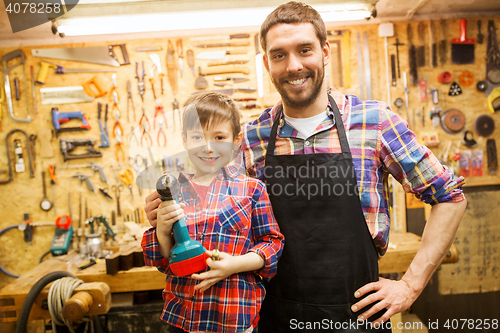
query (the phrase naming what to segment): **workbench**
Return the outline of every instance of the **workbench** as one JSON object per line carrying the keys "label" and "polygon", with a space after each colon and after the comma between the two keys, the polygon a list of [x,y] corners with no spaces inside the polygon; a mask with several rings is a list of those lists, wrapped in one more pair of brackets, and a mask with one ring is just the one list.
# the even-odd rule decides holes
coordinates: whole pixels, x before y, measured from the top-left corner
{"label": "workbench", "polygon": [[[165,283],[165,276],[153,267],[135,267],[125,271],[120,271],[114,275],[106,274],[105,260],[101,260],[96,264],[83,270],[78,270],[69,263],[78,253],[72,252],[67,255],[48,259],[0,290],[0,322],[15,322],[25,298],[34,284],[41,278],[52,271],[68,271],[86,283],[95,282],[105,282],[109,287],[111,293],[117,293],[164,289]],[[390,244],[386,255],[379,261],[380,273],[383,274],[387,273],[404,272],[409,266],[420,246],[420,237],[411,233],[395,233],[390,235]],[[50,318],[49,310],[42,310],[41,304],[47,297],[49,285],[39,295],[32,308],[29,319],[33,320]]]}

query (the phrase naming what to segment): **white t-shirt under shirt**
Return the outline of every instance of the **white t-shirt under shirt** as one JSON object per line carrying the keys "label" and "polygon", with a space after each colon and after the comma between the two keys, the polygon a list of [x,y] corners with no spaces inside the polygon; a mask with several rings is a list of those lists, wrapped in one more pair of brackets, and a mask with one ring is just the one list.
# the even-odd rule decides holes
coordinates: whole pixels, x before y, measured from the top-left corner
{"label": "white t-shirt under shirt", "polygon": [[312,135],[321,122],[325,119],[326,115],[324,111],[319,114],[311,117],[305,118],[295,118],[285,115],[284,118],[286,122],[298,131],[298,138],[306,139]]}

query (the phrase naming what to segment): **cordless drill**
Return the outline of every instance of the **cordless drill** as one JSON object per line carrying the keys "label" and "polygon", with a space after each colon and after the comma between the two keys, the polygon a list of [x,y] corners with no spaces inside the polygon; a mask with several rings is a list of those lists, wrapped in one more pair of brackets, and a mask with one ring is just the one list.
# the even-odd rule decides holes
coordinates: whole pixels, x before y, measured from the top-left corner
{"label": "cordless drill", "polygon": [[[175,244],[170,251],[169,263],[173,273],[178,276],[187,276],[205,269],[207,267],[206,260],[208,257],[205,253],[205,249],[199,241],[190,239],[187,226],[184,218],[175,222],[172,227]],[[176,178],[170,174],[165,174],[158,179],[156,186],[159,197],[162,201],[172,205],[178,203],[177,199],[179,196],[179,184]]]}

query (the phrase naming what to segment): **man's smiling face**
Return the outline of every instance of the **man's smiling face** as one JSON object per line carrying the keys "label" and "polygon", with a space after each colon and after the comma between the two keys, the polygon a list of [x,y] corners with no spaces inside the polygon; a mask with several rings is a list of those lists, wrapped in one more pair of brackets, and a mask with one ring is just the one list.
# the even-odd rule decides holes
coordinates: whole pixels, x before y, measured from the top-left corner
{"label": "man's smiling face", "polygon": [[300,23],[296,24],[278,24],[272,27],[268,32],[266,36],[267,49],[265,55],[265,66],[269,73],[273,83],[280,94],[285,105],[294,108],[299,108],[306,107],[314,102],[322,90],[325,68],[325,56],[329,53],[326,49],[330,45],[322,46],[315,32],[313,25],[309,23]]}

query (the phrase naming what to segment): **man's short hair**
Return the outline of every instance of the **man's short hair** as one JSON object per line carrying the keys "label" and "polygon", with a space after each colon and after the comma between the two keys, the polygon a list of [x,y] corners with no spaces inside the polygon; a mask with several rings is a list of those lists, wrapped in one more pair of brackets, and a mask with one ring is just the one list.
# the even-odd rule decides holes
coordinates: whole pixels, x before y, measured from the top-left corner
{"label": "man's short hair", "polygon": [[327,37],[326,27],[323,20],[320,15],[315,9],[308,5],[300,2],[291,1],[277,7],[273,12],[269,14],[261,26],[260,35],[260,43],[265,53],[266,51],[266,37],[269,30],[275,25],[284,23],[287,24],[310,23],[313,25],[321,46],[325,44]]}
{"label": "man's short hair", "polygon": [[207,129],[211,129],[224,122],[230,121],[233,135],[233,140],[237,138],[241,129],[240,120],[241,116],[235,102],[229,96],[219,93],[207,92],[205,93],[197,94],[187,100],[184,105],[182,128],[184,135],[187,135],[187,130],[198,128]]}

